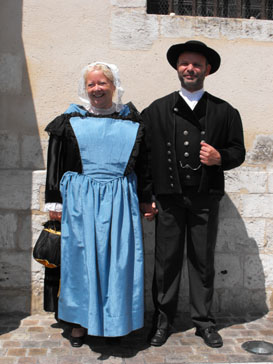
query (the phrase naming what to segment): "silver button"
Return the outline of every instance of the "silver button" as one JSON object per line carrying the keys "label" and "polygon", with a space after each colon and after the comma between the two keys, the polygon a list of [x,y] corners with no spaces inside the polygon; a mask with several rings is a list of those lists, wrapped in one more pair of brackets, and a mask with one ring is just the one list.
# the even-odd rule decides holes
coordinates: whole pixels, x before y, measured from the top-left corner
{"label": "silver button", "polygon": [[187,130],[186,129],[183,133],[185,136],[189,134]]}
{"label": "silver button", "polygon": [[205,135],[205,131],[201,131],[201,135]]}
{"label": "silver button", "polygon": [[176,112],[178,112],[178,108],[175,107],[173,110]]}
{"label": "silver button", "polygon": [[201,143],[205,143],[205,140],[201,140]]}
{"label": "silver button", "polygon": [[167,142],[167,146],[170,147],[171,146],[171,142]]}
{"label": "silver button", "polygon": [[174,184],[172,183],[170,185],[172,189],[174,186]]}
{"label": "silver button", "polygon": [[186,175],[186,179],[188,180],[192,178],[191,177],[190,175]]}
{"label": "silver button", "polygon": [[171,167],[168,168],[170,172],[171,171],[174,169]]}
{"label": "silver button", "polygon": [[189,153],[187,152],[185,152],[184,155],[185,157],[189,157]]}
{"label": "silver button", "polygon": [[169,179],[173,179],[174,178],[173,175],[168,176],[171,178]]}
{"label": "silver button", "polygon": [[169,155],[171,155],[171,151],[168,150],[167,153]]}
{"label": "silver button", "polygon": [[185,141],[184,144],[186,146],[188,146],[189,145],[189,141]]}
{"label": "silver button", "polygon": [[170,164],[172,161],[172,159],[169,158],[168,161]]}

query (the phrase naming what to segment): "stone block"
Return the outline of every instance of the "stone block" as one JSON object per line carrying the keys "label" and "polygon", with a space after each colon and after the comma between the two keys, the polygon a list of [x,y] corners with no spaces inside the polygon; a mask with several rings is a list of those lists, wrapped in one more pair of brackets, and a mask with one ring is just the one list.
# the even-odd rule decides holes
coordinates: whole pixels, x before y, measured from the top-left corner
{"label": "stone block", "polygon": [[273,287],[273,271],[272,267],[273,257],[273,253],[269,254],[260,254],[259,257],[260,260],[262,265],[264,278],[264,286],[269,289]]}
{"label": "stone block", "polygon": [[241,199],[241,195],[232,193],[226,194],[228,193],[226,193],[221,200],[220,205],[219,214],[219,218],[220,220],[224,218],[236,218],[240,219],[241,218],[240,213]]}
{"label": "stone block", "polygon": [[216,17],[208,17],[210,18],[202,17],[194,17],[193,25],[194,31],[194,35],[202,35],[206,34],[206,37],[209,38],[218,39],[220,36],[220,23],[221,19]]}
{"label": "stone block", "polygon": [[[263,263],[260,256],[258,254],[252,255],[249,254],[244,257],[244,284],[243,284],[245,288],[253,290],[256,289],[264,289],[265,285],[265,275],[264,270]],[[264,256],[264,264],[266,260]],[[271,265],[272,267],[272,263],[271,261]]]}
{"label": "stone block", "polygon": [[21,213],[18,218],[18,225],[17,242],[19,250],[24,251],[28,251],[30,255],[32,244],[32,224],[31,217],[30,213]]}
{"label": "stone block", "polygon": [[258,252],[259,248],[263,248],[264,242],[265,219],[247,220],[243,221],[242,219],[234,218],[224,218],[220,219],[218,231],[217,240],[216,251],[223,251],[227,252],[231,251],[242,252],[247,251]]}
{"label": "stone block", "polygon": [[273,28],[272,21],[267,21],[263,20],[261,23],[259,20],[253,19],[248,20],[244,19],[242,21],[242,38],[251,38],[255,40],[262,41],[270,40],[270,37],[272,40]]}
{"label": "stone block", "polygon": [[263,20],[262,22],[258,19],[259,20],[253,19],[232,19],[228,18],[228,19],[222,18],[224,19],[220,19],[220,34],[230,40],[233,39],[244,38],[248,38],[257,40],[262,41],[269,41],[272,37],[272,22]]}
{"label": "stone block", "polygon": [[131,8],[144,7],[146,7],[146,0],[111,0],[111,4],[114,6]]}
{"label": "stone block", "polygon": [[225,173],[225,190],[229,193],[265,193],[267,190],[267,172],[262,169],[258,167],[241,167]]}
{"label": "stone block", "polygon": [[247,158],[245,159],[249,162],[260,163],[272,163],[273,157],[273,135],[257,135],[256,139],[254,140],[253,147],[247,154]]}
{"label": "stone block", "polygon": [[223,36],[230,40],[238,38],[242,32],[242,21],[239,19],[222,18],[220,22],[220,31]]}
{"label": "stone block", "polygon": [[34,313],[38,313],[43,311],[43,284],[42,284],[38,286],[32,286],[31,306],[31,312]]}
{"label": "stone block", "polygon": [[32,171],[12,170],[0,170],[0,178],[1,182],[0,187],[0,206],[4,209],[25,210],[29,209],[31,205],[32,193]]}
{"label": "stone block", "polygon": [[226,254],[218,253],[215,257],[215,288],[232,288],[236,286],[243,286],[243,266],[240,260],[240,256],[233,254]]}
{"label": "stone block", "polygon": [[36,261],[33,257],[31,260],[31,266],[32,278],[32,282],[36,284],[38,283],[41,284],[43,283],[44,271],[44,266]]}
{"label": "stone block", "polygon": [[265,234],[266,246],[266,250],[273,251],[273,225],[271,220],[268,220],[266,223]]}
{"label": "stone block", "polygon": [[42,210],[41,201],[41,196],[40,192],[42,187],[45,186],[46,178],[46,171],[34,171],[32,175],[32,198],[31,205],[32,209],[38,210]]}
{"label": "stone block", "polygon": [[218,290],[219,299],[220,303],[220,312],[226,312],[230,314],[237,314],[241,315],[242,313],[253,312],[257,313],[258,312],[267,312],[267,309],[265,292],[263,289],[249,290],[245,288],[239,287],[234,287],[229,290]]}
{"label": "stone block", "polygon": [[158,25],[157,16],[151,15],[147,15],[145,11],[130,10],[117,10],[112,12],[111,25],[111,45],[115,48],[121,50],[140,50],[149,49],[153,43],[158,37]]}
{"label": "stone block", "polygon": [[267,298],[266,303],[267,301],[268,309],[271,311],[273,311],[273,294],[272,289],[268,290],[267,291]]}
{"label": "stone block", "polygon": [[22,164],[24,169],[42,169],[45,167],[45,163],[44,159],[43,152],[40,140],[39,135],[28,135],[22,137],[23,141],[22,142]]}
{"label": "stone block", "polygon": [[0,249],[10,250],[15,249],[16,245],[16,233],[18,226],[18,222],[16,214],[10,213],[5,213],[7,214],[2,213],[1,215],[0,213],[0,227],[1,225],[0,234]]}
{"label": "stone block", "polygon": [[47,213],[43,213],[45,214],[32,214],[31,218],[32,230],[32,246],[33,248],[43,228],[43,225],[49,218]]}
{"label": "stone block", "polygon": [[250,218],[273,218],[273,207],[272,209],[273,201],[273,195],[271,194],[246,194],[248,195],[243,195],[241,196],[242,202],[242,215],[245,219],[247,217]]}
{"label": "stone block", "polygon": [[15,251],[11,252],[5,251],[1,252],[0,261],[0,288],[17,289],[25,289],[31,287],[31,257],[29,252],[19,252]]}
{"label": "stone block", "polygon": [[6,131],[0,131],[0,158],[1,168],[8,168],[6,169],[13,168],[19,168],[20,162],[20,146],[18,138],[18,135],[12,134],[10,132]]}
{"label": "stone block", "polygon": [[160,35],[161,35],[167,38],[171,38],[190,37],[194,34],[193,26],[193,22],[191,17],[171,16],[162,16],[160,20]]}
{"label": "stone block", "polygon": [[23,64],[22,55],[16,54],[5,53],[0,55],[0,92],[7,94],[20,94],[22,91]]}
{"label": "stone block", "polygon": [[31,305],[31,291],[29,290],[2,290],[0,287],[0,298],[1,296],[0,305],[0,312],[10,313],[17,312],[23,312],[30,313]]}
{"label": "stone block", "polygon": [[268,193],[269,193],[273,194],[273,171],[271,170],[269,171],[268,172]]}

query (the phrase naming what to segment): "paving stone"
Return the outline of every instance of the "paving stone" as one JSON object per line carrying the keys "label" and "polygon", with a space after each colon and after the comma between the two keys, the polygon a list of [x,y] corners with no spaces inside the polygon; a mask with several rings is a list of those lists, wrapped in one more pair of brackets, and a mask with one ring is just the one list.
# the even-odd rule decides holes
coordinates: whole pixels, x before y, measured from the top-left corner
{"label": "paving stone", "polygon": [[37,364],[37,358],[30,357],[26,357],[24,358],[19,358],[18,363],[16,364]]}
{"label": "paving stone", "polygon": [[47,349],[45,348],[30,348],[28,354],[30,356],[39,356],[43,355],[43,356],[47,354]]}
{"label": "paving stone", "polygon": [[30,320],[24,319],[26,320],[22,320],[22,326],[33,326],[38,325],[39,321],[40,320]]}
{"label": "paving stone", "polygon": [[45,331],[45,328],[43,327],[35,326],[33,327],[29,327],[27,331],[30,332],[36,332],[34,333],[40,332],[40,333]]}
{"label": "paving stone", "polygon": [[18,347],[22,347],[22,346],[21,342],[18,341],[6,340],[4,341],[3,342],[2,347],[4,348],[11,347],[13,348]]}
{"label": "paving stone", "polygon": [[70,354],[71,350],[70,348],[59,347],[57,348],[51,348],[50,351],[50,355],[58,355],[63,356],[61,355],[66,355]]}
{"label": "paving stone", "polygon": [[18,357],[25,356],[26,352],[26,349],[22,348],[9,348],[7,352],[7,356],[14,356]]}
{"label": "paving stone", "polygon": [[17,358],[0,358],[0,364],[15,364],[17,362]]}
{"label": "paving stone", "polygon": [[7,321],[0,315],[0,355],[0,364],[91,364],[103,362],[103,364],[198,364],[263,363],[273,363],[273,355],[257,355],[246,352],[241,346],[245,342],[251,340],[264,340],[273,343],[273,315],[271,312],[263,316],[257,313],[247,314],[245,318],[234,315],[217,316],[217,322],[221,328],[220,332],[224,340],[224,347],[214,349],[206,346],[201,338],[196,336],[194,328],[184,330],[188,322],[188,318],[178,320],[177,328],[184,327],[183,331],[178,330],[171,335],[165,345],[158,347],[148,346],[146,339],[150,326],[129,335],[121,340],[121,345],[111,346],[106,344],[103,338],[87,336],[86,343],[80,348],[72,348],[68,339],[66,329],[57,324],[51,314],[30,316],[16,319],[12,321],[11,317],[7,317]]}
{"label": "paving stone", "polygon": [[58,362],[58,358],[56,357],[40,357],[36,359],[38,360],[37,361],[36,364],[57,364]]}

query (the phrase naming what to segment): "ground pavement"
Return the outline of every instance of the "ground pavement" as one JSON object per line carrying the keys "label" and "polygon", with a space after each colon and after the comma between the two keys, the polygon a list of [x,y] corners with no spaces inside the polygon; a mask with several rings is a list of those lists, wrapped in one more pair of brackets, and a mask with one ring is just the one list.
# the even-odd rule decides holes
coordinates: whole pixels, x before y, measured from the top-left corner
{"label": "ground pavement", "polygon": [[205,345],[200,337],[195,336],[195,330],[191,326],[189,318],[186,314],[176,320],[176,329],[169,338],[166,344],[161,347],[152,347],[147,344],[146,338],[151,326],[150,320],[146,320],[145,328],[132,333],[123,339],[119,345],[108,345],[103,338],[89,336],[82,348],[72,348],[68,340],[69,332],[66,326],[56,322],[52,314],[44,314],[28,316],[20,314],[0,314],[0,364],[92,364],[96,363],[107,364],[149,364],[214,363],[273,363],[273,355],[261,355],[248,353],[240,347],[245,341],[262,340],[273,343],[273,311],[264,315],[249,314],[244,317],[226,316],[220,316],[216,319],[225,344],[222,348],[214,349]]}

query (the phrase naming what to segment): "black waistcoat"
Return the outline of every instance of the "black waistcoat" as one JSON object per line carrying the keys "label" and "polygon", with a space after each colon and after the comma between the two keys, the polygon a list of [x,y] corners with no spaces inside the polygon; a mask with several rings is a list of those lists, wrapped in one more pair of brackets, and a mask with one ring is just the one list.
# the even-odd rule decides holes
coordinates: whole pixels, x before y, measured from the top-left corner
{"label": "black waistcoat", "polygon": [[175,114],[175,135],[176,147],[175,147],[179,173],[181,186],[196,186],[200,184],[201,174],[202,172],[200,160],[200,142],[206,139],[205,123],[206,107],[206,98],[204,95],[199,101],[193,111],[181,96],[179,98],[174,108]]}

